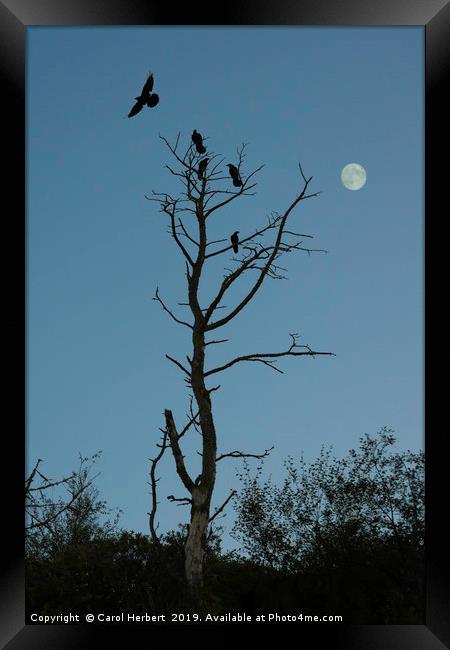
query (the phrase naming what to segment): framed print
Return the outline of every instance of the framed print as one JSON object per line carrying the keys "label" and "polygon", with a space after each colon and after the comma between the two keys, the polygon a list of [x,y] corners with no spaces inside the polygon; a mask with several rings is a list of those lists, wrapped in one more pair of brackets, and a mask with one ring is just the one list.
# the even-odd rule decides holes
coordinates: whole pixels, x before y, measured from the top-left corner
{"label": "framed print", "polygon": [[439,162],[446,130],[450,10],[447,0],[308,1],[177,9],[147,1],[0,0],[5,135],[9,135],[5,181],[8,264],[5,275],[11,345],[7,403],[13,427],[6,432],[5,523],[0,623],[2,648],[88,648],[109,639],[138,645],[163,635],[209,635],[217,645],[240,635],[242,626],[275,641],[280,626],[308,643],[355,650],[445,648],[450,642],[449,564],[443,518],[446,468],[445,437],[437,420],[442,382],[435,380],[441,338],[436,334],[439,268],[446,166]]}

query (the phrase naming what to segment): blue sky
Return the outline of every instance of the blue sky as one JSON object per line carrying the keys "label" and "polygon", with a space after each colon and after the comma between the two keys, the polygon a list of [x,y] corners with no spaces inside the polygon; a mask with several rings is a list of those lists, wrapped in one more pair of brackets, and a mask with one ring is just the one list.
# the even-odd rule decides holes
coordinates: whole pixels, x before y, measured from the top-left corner
{"label": "blue sky", "polygon": [[[173,141],[179,131],[186,147],[194,127],[207,137],[207,146],[235,163],[237,146],[248,143],[244,172],[266,165],[258,176],[257,196],[242,198],[211,218],[211,237],[228,237],[235,230],[248,235],[273,211],[285,209],[300,190],[299,161],[320,195],[301,204],[291,218],[291,227],[314,236],[313,245],[330,253],[289,255],[285,260],[290,279],[282,282],[268,281],[246,310],[219,334],[230,342],[211,350],[211,365],[251,352],[285,350],[291,332],[301,332],[303,342],[318,350],[334,352],[337,356],[280,360],[283,376],[257,364],[240,364],[221,374],[213,402],[220,453],[237,449],[254,452],[276,445],[265,467],[275,480],[282,475],[282,461],[289,455],[315,459],[322,444],[332,445],[339,456],[358,444],[359,437],[388,425],[396,431],[399,449],[423,449],[423,234],[424,230],[423,151],[423,28],[415,28],[216,28],[29,28],[28,32],[27,157],[27,432],[28,468],[43,457],[43,472],[55,478],[75,468],[79,450],[85,456],[103,450],[98,486],[104,499],[123,510],[122,526],[147,532],[148,492],[148,458],[154,455],[164,408],[171,408],[180,426],[189,403],[181,373],[163,357],[166,352],[183,359],[190,351],[188,330],[172,322],[152,298],[157,285],[169,305],[185,301],[184,266],[157,205],[144,199],[152,191],[176,191],[174,180],[163,166],[172,160],[158,133]],[[188,510],[166,503],[165,495],[186,496],[175,474],[174,461],[168,456],[160,466],[160,530],[169,530],[188,518]],[[128,120],[127,114],[151,69],[160,104]],[[219,462],[215,505],[220,505],[236,482],[237,460]],[[367,183],[360,191],[345,190],[340,179],[341,168],[349,162],[361,163],[367,171]],[[199,473],[198,434],[186,436],[185,452],[194,477]],[[212,295],[228,259],[211,266],[204,280],[204,295]],[[230,528],[231,512],[221,523]]]}

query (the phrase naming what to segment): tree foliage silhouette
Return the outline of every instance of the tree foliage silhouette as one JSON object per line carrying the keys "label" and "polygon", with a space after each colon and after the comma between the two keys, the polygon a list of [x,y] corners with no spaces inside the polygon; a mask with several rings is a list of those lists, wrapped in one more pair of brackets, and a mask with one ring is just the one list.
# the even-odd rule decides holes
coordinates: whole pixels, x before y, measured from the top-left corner
{"label": "tree foliage silhouette", "polygon": [[253,477],[247,465],[239,475],[243,486],[235,498],[237,517],[232,534],[255,565],[295,577],[283,586],[285,591],[296,585],[295,575],[309,599],[309,606],[314,607],[315,600],[347,614],[354,622],[417,623],[424,618],[424,453],[407,451],[395,452],[391,449],[396,439],[392,430],[385,427],[375,436],[366,435],[360,439],[359,449],[351,449],[346,457],[337,460],[332,454],[332,450],[323,448],[318,458],[309,464],[301,457],[298,464],[291,457],[285,462],[286,477],[280,486],[262,478],[262,463]]}
{"label": "tree foliage silhouette", "polygon": [[193,599],[183,577],[187,526],[152,539],[147,535],[119,529],[117,517],[111,521],[112,510],[100,499],[88,466],[84,463],[70,475],[74,482],[69,491],[77,485],[88,485],[65,510],[60,507],[69,501],[47,489],[44,503],[46,513],[45,526],[28,527],[26,543],[26,612],[45,614],[107,612],[114,615],[129,611],[171,615],[175,612],[222,613],[241,611],[251,614],[300,611],[313,615],[337,613],[350,623],[419,624],[424,620],[424,468],[423,455],[409,452],[392,453],[393,435],[385,428],[376,439],[364,437],[358,450],[351,450],[345,459],[337,460],[325,449],[314,462],[295,464],[291,458],[286,461],[287,478],[280,486],[261,481],[261,467],[253,477],[246,466],[242,474],[242,489],[234,500],[238,516],[234,533],[245,550],[221,552],[219,529],[210,536],[205,554],[204,584],[201,600]]}

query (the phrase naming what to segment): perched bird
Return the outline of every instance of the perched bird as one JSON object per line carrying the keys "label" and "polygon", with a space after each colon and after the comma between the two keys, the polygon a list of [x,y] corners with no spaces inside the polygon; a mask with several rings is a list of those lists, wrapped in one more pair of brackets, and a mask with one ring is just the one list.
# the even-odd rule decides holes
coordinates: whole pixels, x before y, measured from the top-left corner
{"label": "perched bird", "polygon": [[196,131],[196,129],[195,128],[192,134],[192,140],[196,147],[197,152],[201,154],[202,154],[206,153],[206,149],[203,144],[203,139],[200,133]]}
{"label": "perched bird", "polygon": [[229,172],[231,177],[233,181],[233,185],[237,187],[239,187],[243,185],[239,172],[238,168],[232,164],[227,164],[228,169],[229,167]]}
{"label": "perched bird", "polygon": [[239,239],[238,235],[239,231],[235,231],[231,236],[230,238],[233,248],[234,253],[238,253],[238,247]]}
{"label": "perched bird", "polygon": [[200,161],[197,172],[199,180],[201,180],[204,174],[209,161],[209,159],[207,158],[205,158]]}
{"label": "perched bird", "polygon": [[128,115],[129,118],[134,116],[140,112],[145,105],[149,107],[154,107],[158,104],[159,100],[159,96],[156,94],[152,94],[151,92],[153,88],[154,80],[152,72],[148,77],[141,91],[141,95],[135,98],[136,102],[130,111]]}

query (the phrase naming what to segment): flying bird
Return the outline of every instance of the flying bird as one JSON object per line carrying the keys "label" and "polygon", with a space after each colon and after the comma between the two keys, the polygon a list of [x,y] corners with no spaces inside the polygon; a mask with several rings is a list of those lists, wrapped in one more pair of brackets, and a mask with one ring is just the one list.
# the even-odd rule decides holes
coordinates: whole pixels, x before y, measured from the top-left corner
{"label": "flying bird", "polygon": [[230,238],[233,248],[234,253],[238,253],[238,249],[239,237],[238,238],[239,231],[235,231],[231,236]]}
{"label": "flying bird", "polygon": [[155,107],[159,102],[159,95],[155,93],[154,93],[152,94],[151,94],[147,101],[147,106],[151,108]]}
{"label": "flying bird", "polygon": [[227,164],[228,169],[229,167],[229,172],[231,177],[233,181],[233,185],[237,187],[239,187],[243,185],[239,172],[238,168],[235,165],[231,164]]}
{"label": "flying bird", "polygon": [[209,161],[209,159],[207,158],[205,158],[200,161],[197,172],[199,180],[201,180],[204,174]]}
{"label": "flying bird", "polygon": [[135,98],[136,102],[130,111],[128,115],[129,118],[134,116],[140,112],[145,105],[152,108],[156,106],[159,101],[159,97],[156,93],[152,94],[154,80],[152,72],[148,77],[141,91],[141,95]]}
{"label": "flying bird", "polygon": [[192,140],[196,147],[197,152],[201,154],[202,154],[206,153],[206,149],[203,144],[203,139],[200,133],[196,131],[196,129],[195,128],[192,134]]}

